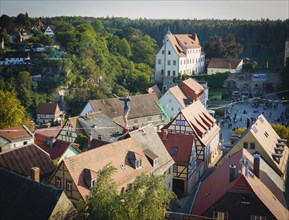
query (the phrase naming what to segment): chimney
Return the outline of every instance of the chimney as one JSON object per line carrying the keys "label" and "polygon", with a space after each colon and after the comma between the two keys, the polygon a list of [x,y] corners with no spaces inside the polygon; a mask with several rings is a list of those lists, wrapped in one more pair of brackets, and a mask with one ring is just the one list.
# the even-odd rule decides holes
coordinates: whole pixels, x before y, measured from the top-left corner
{"label": "chimney", "polygon": [[229,166],[229,182],[232,182],[236,177],[236,166],[232,164]]}
{"label": "chimney", "polygon": [[31,179],[37,182],[40,182],[40,168],[38,167],[32,167],[31,170]]}
{"label": "chimney", "polygon": [[163,129],[162,132],[162,140],[168,140],[168,130],[167,129]]}
{"label": "chimney", "polygon": [[258,154],[256,153],[253,155],[254,159],[254,166],[253,171],[256,177],[257,176],[259,179],[260,171],[260,157],[262,157]]}

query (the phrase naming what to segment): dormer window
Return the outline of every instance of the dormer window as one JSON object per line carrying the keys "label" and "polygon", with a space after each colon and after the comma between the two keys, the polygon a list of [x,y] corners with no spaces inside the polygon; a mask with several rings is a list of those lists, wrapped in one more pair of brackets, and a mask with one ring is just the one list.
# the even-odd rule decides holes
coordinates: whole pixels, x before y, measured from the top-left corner
{"label": "dormer window", "polygon": [[141,168],[143,164],[142,163],[142,155],[139,154],[135,152],[129,151],[128,154],[128,158],[131,165],[136,169],[137,169]]}
{"label": "dormer window", "polygon": [[155,167],[158,163],[158,155],[157,155],[149,149],[145,149],[147,150],[144,150],[144,152],[152,166]]}
{"label": "dormer window", "polygon": [[90,188],[93,188],[94,184],[95,186],[96,180],[97,179],[92,179],[94,180],[91,180]]}
{"label": "dormer window", "polygon": [[171,151],[171,155],[174,156],[178,155],[177,154],[178,148],[177,147],[173,147]]}
{"label": "dormer window", "polygon": [[98,173],[92,170],[85,168],[83,172],[83,175],[84,181],[89,189],[90,189],[95,185],[98,175]]}

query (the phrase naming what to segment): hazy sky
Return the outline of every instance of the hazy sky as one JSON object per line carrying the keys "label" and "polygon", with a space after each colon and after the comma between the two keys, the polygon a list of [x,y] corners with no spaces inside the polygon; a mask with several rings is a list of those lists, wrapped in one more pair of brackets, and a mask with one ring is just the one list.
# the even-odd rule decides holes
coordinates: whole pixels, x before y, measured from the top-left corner
{"label": "hazy sky", "polygon": [[5,14],[11,16],[15,16],[21,13],[29,12],[28,13],[30,17],[38,17],[69,16],[82,16],[105,17],[107,16],[137,18],[156,18],[203,19],[207,18],[224,19],[232,19],[236,18],[241,19],[259,19],[263,18],[276,19],[280,19],[284,20],[289,18],[289,0],[243,0],[239,1],[231,0],[226,0],[222,1],[218,0],[204,0],[200,1],[194,0],[181,1],[173,0],[167,1],[163,0],[161,1],[145,0],[147,1],[133,0],[128,1],[116,0],[112,1],[98,0],[83,1],[79,0],[20,0],[0,0],[0,15]]}

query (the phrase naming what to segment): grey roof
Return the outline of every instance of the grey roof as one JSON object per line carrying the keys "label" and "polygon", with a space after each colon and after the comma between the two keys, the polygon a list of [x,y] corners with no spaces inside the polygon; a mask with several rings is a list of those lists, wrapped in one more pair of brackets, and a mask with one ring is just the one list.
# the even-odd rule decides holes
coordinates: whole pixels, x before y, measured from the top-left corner
{"label": "grey roof", "polygon": [[[153,94],[146,94],[131,96],[131,105],[130,112],[128,116],[128,120],[129,119],[144,117],[149,116],[158,115],[162,114],[162,112],[160,108],[159,108],[157,104],[159,100],[158,95],[157,97],[156,93],[151,93]],[[94,112],[101,111],[108,116],[108,117],[113,118],[120,116],[122,116],[124,108],[124,106],[123,102],[118,99],[120,98],[108,98],[110,99],[94,100],[90,100],[89,102]]]}
{"label": "grey roof", "polygon": [[[155,174],[163,174],[168,168],[174,164],[174,161],[163,144],[157,133],[152,125],[151,124],[134,131],[133,131],[129,133],[131,137],[141,144],[142,149],[143,149],[145,154],[152,159],[157,156],[158,158],[158,163],[155,168],[154,171]],[[147,155],[146,152],[150,152]]]}
{"label": "grey roof", "polygon": [[52,212],[58,201],[63,191],[54,187],[41,183],[39,183],[21,176],[13,172],[0,168],[0,189],[1,219],[42,219],[47,219],[51,216]]}
{"label": "grey roof", "polygon": [[89,114],[85,116],[80,116],[78,117],[78,121],[81,127],[85,133],[88,137],[91,135],[93,139],[99,139],[100,136],[102,141],[112,142],[122,135],[123,128],[117,124],[110,118],[106,115],[100,112]]}

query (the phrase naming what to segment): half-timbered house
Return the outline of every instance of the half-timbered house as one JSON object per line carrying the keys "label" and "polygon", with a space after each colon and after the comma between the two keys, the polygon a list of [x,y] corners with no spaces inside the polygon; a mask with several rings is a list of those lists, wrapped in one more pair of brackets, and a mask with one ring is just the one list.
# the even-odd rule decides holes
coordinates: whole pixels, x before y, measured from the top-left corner
{"label": "half-timbered house", "polygon": [[179,113],[172,121],[163,128],[160,135],[164,144],[171,155],[175,162],[173,173],[173,189],[178,194],[185,194],[189,193],[195,184],[203,174],[208,167],[214,166],[217,161],[221,156],[221,152],[219,148],[219,137],[220,129],[216,123],[216,120],[212,117],[201,103],[200,101],[196,101],[181,111]]}

